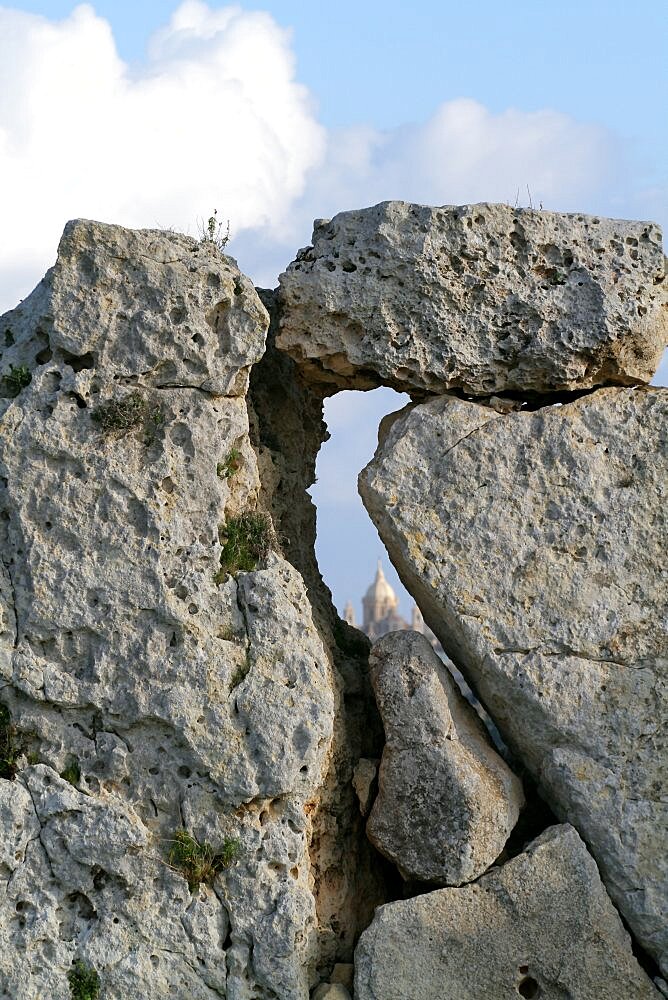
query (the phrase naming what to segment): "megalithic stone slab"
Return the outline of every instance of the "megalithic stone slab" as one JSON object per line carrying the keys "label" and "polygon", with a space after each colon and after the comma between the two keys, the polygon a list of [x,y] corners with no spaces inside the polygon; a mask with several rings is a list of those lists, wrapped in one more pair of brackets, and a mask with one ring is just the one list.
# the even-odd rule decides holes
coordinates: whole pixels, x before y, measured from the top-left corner
{"label": "megalithic stone slab", "polygon": [[400,390],[439,392],[456,387],[477,396],[515,390],[542,393],[610,383],[626,385],[650,381],[668,337],[661,230],[655,224],[513,208],[495,203],[431,208],[392,200],[363,210],[342,212],[331,220],[315,220],[312,246],[302,250],[280,278],[282,321],[278,345],[296,359],[309,377],[335,388],[370,388],[382,383]]}
{"label": "megalithic stone slab", "polygon": [[376,456],[360,477],[360,492],[399,573],[451,657],[480,696],[502,734],[533,775],[556,814],[576,826],[598,862],[607,889],[643,946],[666,965],[668,941],[668,811],[666,788],[668,716],[665,684],[668,671],[666,547],[668,390],[656,388],[628,389],[606,388],[570,403],[502,414],[489,407],[446,396],[403,410],[393,424],[387,417]]}
{"label": "megalithic stone slab", "polygon": [[369,928],[362,934],[356,952],[355,1000],[515,1000],[519,997],[564,1000],[659,1000],[660,994],[632,955],[630,939],[602,884],[595,863],[574,829],[569,826],[551,827],[517,857],[469,886],[444,889],[379,907]]}
{"label": "megalithic stone slab", "polygon": [[386,740],[379,772],[379,792],[367,823],[367,834],[378,850],[395,863],[404,877],[446,885],[460,885],[480,876],[500,856],[524,801],[520,782],[493,748],[478,715],[459,692],[454,681],[426,638],[418,632],[393,632],[374,644],[370,659],[370,676],[385,731]]}
{"label": "megalithic stone slab", "polygon": [[[157,388],[198,388],[216,395],[245,395],[251,365],[262,357],[269,317],[250,280],[238,270],[235,260],[219,253],[212,245],[180,234],[159,230],[132,230],[88,220],[73,220],[66,225],[59,245],[57,261],[31,295],[14,310],[2,316],[1,348],[30,343],[33,330],[49,349],[73,360],[75,370],[96,369],[119,381],[130,381]],[[15,359],[10,351],[3,351],[3,368]],[[30,364],[34,361],[24,350],[19,363]]]}
{"label": "megalithic stone slab", "polygon": [[[334,689],[329,658],[316,628],[302,576],[275,550],[233,577],[220,566],[224,534],[239,515],[257,511],[260,482],[244,393],[250,367],[262,352],[268,316],[251,284],[229,259],[187,237],[78,222],[67,227],[56,264],[34,293],[0,323],[0,757],[0,840],[8,849],[0,852],[0,997],[71,1000],[68,974],[77,960],[99,973],[102,997],[280,996],[308,1000],[319,932],[310,855],[311,827],[305,806],[318,800],[333,736]],[[170,853],[182,826],[195,841],[196,872]],[[215,852],[226,854],[219,867],[201,864]]]}

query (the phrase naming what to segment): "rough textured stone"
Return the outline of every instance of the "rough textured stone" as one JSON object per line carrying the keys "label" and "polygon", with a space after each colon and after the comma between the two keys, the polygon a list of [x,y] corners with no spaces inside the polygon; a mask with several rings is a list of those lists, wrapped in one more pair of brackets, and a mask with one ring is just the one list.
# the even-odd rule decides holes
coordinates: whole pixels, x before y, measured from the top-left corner
{"label": "rough textured stone", "polygon": [[477,715],[456,688],[455,683],[426,638],[418,632],[393,632],[373,645],[370,660],[372,684],[385,729],[386,741],[379,772],[379,791],[367,824],[367,834],[378,850],[395,863],[404,878],[458,886],[479,877],[501,854],[524,801],[520,782],[494,750]]}
{"label": "rough textured stone", "polygon": [[491,408],[446,396],[406,410],[384,424],[377,455],[360,477],[360,491],[398,570],[448,652],[480,696],[507,741],[534,776],[554,811],[575,825],[596,857],[608,890],[644,947],[665,961],[668,922],[664,914],[668,892],[666,777],[668,718],[666,710],[666,520],[668,391],[645,389],[603,389],[566,405],[502,414]]}
{"label": "rough textured stone", "polygon": [[354,967],[353,963],[337,963],[333,968],[330,980],[332,984],[340,984],[344,986],[351,992],[353,991],[354,976]]}
{"label": "rough textured stone", "polygon": [[307,491],[315,480],[316,454],[328,434],[322,417],[323,403],[322,387],[305,385],[294,361],[274,347],[278,316],[275,293],[259,290],[271,317],[266,354],[252,370],[249,398],[251,437],[257,455],[261,481],[260,500],[263,507],[270,511],[285,554],[304,579],[316,624],[333,658],[334,727],[326,775],[310,817],[312,825],[310,852],[312,882],[318,922],[318,978],[329,981],[333,963],[351,961],[358,936],[369,923],[376,907],[392,897],[393,887],[387,885],[387,864],[369,843],[352,781],[358,761],[373,757],[379,760],[383,743],[383,731],[368,677],[368,638],[339,620],[315,560],[316,510]]}
{"label": "rough textured stone", "polygon": [[461,388],[477,396],[512,390],[546,392],[612,383],[649,382],[668,338],[661,233],[657,225],[530,210],[490,204],[433,208],[393,201],[314,223],[313,246],[302,250],[280,279],[283,314],[279,346],[292,354],[309,377],[333,388],[369,388],[382,383],[407,391]]}
{"label": "rough textured stone", "polygon": [[350,994],[347,988],[343,985],[339,983],[326,983],[317,987],[313,994],[312,1000],[351,1000]]}
{"label": "rough textured stone", "polygon": [[[301,575],[275,551],[252,572],[217,580],[221,552],[220,525],[258,504],[259,482],[243,390],[264,342],[267,312],[232,262],[183,237],[79,223],[67,227],[57,264],[32,296],[0,321],[0,372],[26,366],[32,380],[16,394],[4,380],[0,412],[0,701],[10,709],[20,751],[16,781],[0,781],[0,821],[12,829],[13,863],[0,863],[0,994],[16,1000],[70,1000],[66,974],[76,957],[98,969],[105,996],[152,998],[159,996],[306,999],[316,974],[318,934],[310,856],[313,812],[330,754],[334,701],[330,659],[317,632]],[[239,842],[236,863],[191,894],[184,877],[165,863],[175,829],[182,827],[218,849],[228,838]],[[109,430],[93,416],[112,400],[122,407],[134,396],[136,423]]]}
{"label": "rough textured stone", "polygon": [[361,758],[357,763],[353,772],[353,787],[358,798],[360,810],[363,816],[368,816],[376,796],[378,770],[380,761],[377,759]]}
{"label": "rough textured stone", "polygon": [[217,395],[245,395],[251,365],[262,357],[269,318],[250,280],[239,272],[233,259],[220,254],[213,246],[182,235],[156,230],[132,230],[85,220],[75,220],[66,225],[58,250],[57,262],[29,297],[1,319],[0,346],[10,347],[7,330],[17,343],[17,350],[2,353],[3,372],[9,363],[34,365],[30,349],[40,342],[44,351],[71,362],[75,372],[83,368],[104,371],[107,378],[156,387],[197,387]]}
{"label": "rough textured stone", "polygon": [[495,869],[470,886],[440,890],[380,907],[370,927],[362,935],[356,953],[355,1000],[515,1000],[519,997],[539,997],[543,1000],[649,1000],[660,996],[633,957],[630,940],[600,880],[596,866],[573,827],[551,827],[518,856],[499,869]]}

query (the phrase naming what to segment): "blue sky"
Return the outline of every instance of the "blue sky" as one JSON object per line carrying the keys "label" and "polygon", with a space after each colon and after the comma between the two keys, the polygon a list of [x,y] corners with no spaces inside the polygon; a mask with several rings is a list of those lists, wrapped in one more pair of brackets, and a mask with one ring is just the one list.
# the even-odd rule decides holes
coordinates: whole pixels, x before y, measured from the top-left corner
{"label": "blue sky", "polygon": [[[53,258],[65,219],[81,214],[129,225],[166,225],[196,233],[196,220],[215,206],[232,220],[231,252],[257,283],[271,285],[299,247],[308,243],[312,218],[393,197],[443,204],[490,199],[527,202],[526,188],[548,208],[654,220],[668,226],[668,74],[665,70],[668,16],[665,0],[526,2],[416,2],[412,6],[392,0],[320,4],[291,0],[228,7],[216,4],[100,1],[86,8],[57,0],[0,6],[0,210],[4,237],[0,251],[0,312],[29,292]],[[383,550],[356,497],[355,475],[373,453],[378,417],[403,402],[387,389],[365,396],[341,394],[327,408],[334,439],[323,449],[314,493],[320,510],[319,559],[338,606],[364,589]]]}

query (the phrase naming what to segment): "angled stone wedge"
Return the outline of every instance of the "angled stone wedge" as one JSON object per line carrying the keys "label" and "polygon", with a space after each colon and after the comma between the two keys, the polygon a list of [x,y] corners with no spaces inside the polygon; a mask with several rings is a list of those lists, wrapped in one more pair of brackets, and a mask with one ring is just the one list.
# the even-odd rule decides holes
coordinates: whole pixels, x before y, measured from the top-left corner
{"label": "angled stone wedge", "polygon": [[394,632],[374,644],[370,658],[370,675],[385,731],[386,741],[379,773],[379,792],[367,823],[367,834],[376,848],[396,864],[403,877],[447,885],[460,885],[481,875],[499,856],[524,804],[521,783],[495,751],[477,715],[456,688],[455,683],[426,638],[417,632]]}
{"label": "angled stone wedge", "polygon": [[468,887],[443,889],[379,907],[369,928],[362,934],[356,951],[355,1000],[515,1000],[519,997],[557,1000],[660,1000],[660,995],[633,956],[630,939],[601,882],[594,860],[572,826],[555,826],[546,831],[526,848],[525,852]]}

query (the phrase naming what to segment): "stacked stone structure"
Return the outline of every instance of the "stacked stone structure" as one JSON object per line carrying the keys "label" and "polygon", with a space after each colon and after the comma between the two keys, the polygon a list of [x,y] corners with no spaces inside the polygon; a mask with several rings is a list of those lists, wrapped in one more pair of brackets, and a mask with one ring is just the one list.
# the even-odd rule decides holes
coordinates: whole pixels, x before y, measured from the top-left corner
{"label": "stacked stone structure", "polygon": [[[259,292],[214,245],[159,231],[133,231],[81,220],[66,225],[56,264],[29,297],[0,322],[0,1000],[72,1000],[83,987],[102,1000],[171,996],[179,1000],[324,1000],[497,1000],[519,996],[558,1000],[649,1000],[668,993],[666,759],[666,390],[648,386],[666,339],[665,265],[657,226],[488,205],[433,208],[391,202],[316,222],[312,246],[298,253],[275,293]],[[333,391],[381,384],[409,392],[412,403],[381,423],[377,454],[360,476],[360,492],[404,584],[503,737],[500,753],[423,635],[403,628],[373,644],[337,617],[314,560],[315,516],[307,494],[323,438],[322,399]],[[396,610],[379,579],[368,603],[369,615]]]}

